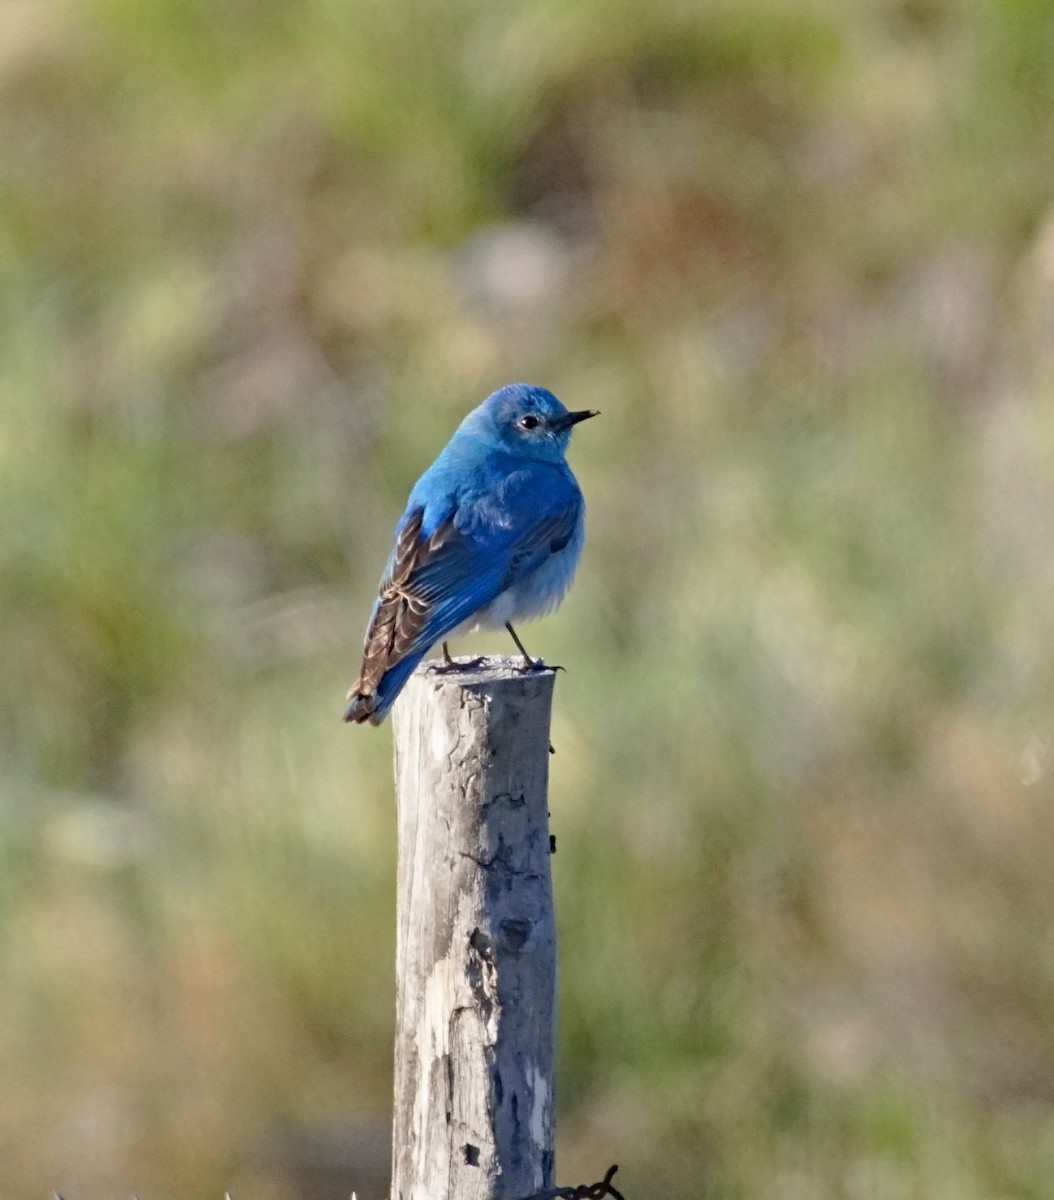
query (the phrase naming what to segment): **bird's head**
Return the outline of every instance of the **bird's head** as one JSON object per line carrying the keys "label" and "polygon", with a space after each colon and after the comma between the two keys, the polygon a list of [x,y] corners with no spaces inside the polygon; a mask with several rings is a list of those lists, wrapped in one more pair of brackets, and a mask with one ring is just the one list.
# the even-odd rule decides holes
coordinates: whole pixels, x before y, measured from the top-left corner
{"label": "bird's head", "polygon": [[474,432],[514,454],[540,461],[560,461],[565,454],[573,427],[580,422],[600,414],[592,410],[569,411],[551,392],[538,386],[516,383],[505,386],[488,397],[466,420],[465,424]]}

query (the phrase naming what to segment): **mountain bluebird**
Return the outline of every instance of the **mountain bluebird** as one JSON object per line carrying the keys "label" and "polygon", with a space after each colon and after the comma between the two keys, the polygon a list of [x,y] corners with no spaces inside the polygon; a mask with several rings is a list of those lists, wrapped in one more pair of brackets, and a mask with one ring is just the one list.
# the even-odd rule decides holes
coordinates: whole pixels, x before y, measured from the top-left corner
{"label": "mountain bluebird", "polygon": [[418,663],[439,640],[448,665],[447,637],[481,627],[507,627],[530,670],[534,666],[511,622],[541,616],[557,607],[572,581],[584,540],[584,502],[565,455],[573,425],[598,414],[589,410],[569,412],[553,394],[540,387],[514,383],[495,392],[465,418],[445,448],[412,489],[366,630],[362,667],[349,692],[345,721],[380,724]]}

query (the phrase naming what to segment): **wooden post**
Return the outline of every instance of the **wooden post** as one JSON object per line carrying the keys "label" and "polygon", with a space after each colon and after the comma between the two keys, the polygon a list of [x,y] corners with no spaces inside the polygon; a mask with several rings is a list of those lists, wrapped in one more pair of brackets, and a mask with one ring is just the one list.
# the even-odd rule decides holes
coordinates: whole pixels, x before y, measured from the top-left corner
{"label": "wooden post", "polygon": [[519,658],[490,658],[475,668],[441,671],[430,665],[418,668],[394,709],[398,805],[397,992],[392,1200],[484,1200],[525,1197],[553,1186],[553,1092],[556,956],[547,802],[550,714],[554,671],[521,672]]}

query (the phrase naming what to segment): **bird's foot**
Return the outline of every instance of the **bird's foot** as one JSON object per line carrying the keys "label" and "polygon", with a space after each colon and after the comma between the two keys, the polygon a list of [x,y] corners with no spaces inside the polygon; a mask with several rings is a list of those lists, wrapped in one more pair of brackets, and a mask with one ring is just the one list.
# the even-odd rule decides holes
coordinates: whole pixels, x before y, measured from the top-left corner
{"label": "bird's foot", "polygon": [[519,672],[525,674],[541,671],[567,671],[562,665],[548,664],[541,659],[534,660],[525,655],[523,663],[518,668]]}
{"label": "bird's foot", "polygon": [[473,658],[461,660],[454,659],[447,655],[444,662],[432,665],[432,669],[435,673],[444,674],[459,671],[473,670],[486,663],[486,656],[480,656]]}

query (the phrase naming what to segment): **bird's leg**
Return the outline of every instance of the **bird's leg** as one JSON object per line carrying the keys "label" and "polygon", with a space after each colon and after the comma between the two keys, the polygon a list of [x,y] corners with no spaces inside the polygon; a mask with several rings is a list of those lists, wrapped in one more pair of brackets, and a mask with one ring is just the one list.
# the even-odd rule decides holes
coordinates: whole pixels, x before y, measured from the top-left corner
{"label": "bird's leg", "polygon": [[510,622],[506,621],[505,627],[513,639],[524,659],[524,663],[523,670],[528,671],[540,669],[543,665],[541,660],[536,661],[531,658]]}
{"label": "bird's leg", "polygon": [[526,672],[540,670],[564,670],[563,666],[548,666],[542,659],[535,660],[531,658],[510,622],[506,622],[505,626],[524,658],[524,664],[522,669]]}
{"label": "bird's leg", "polygon": [[456,666],[449,652],[448,645],[445,639],[442,643],[442,652],[444,660],[446,666],[451,667]]}

